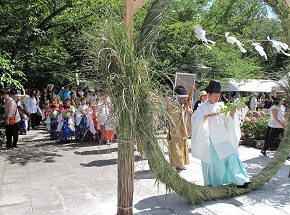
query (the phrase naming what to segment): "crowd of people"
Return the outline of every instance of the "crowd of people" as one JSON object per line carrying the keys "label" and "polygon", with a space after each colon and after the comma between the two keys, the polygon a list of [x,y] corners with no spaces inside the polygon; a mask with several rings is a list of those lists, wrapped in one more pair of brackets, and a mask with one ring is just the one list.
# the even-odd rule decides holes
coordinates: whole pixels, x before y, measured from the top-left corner
{"label": "crowd of people", "polygon": [[4,113],[6,132],[7,150],[17,146],[18,135],[24,135],[32,129],[38,129],[41,125],[45,126],[50,134],[50,140],[59,140],[59,143],[65,143],[74,139],[80,141],[94,141],[101,144],[111,144],[117,137],[115,130],[113,117],[111,117],[112,107],[111,98],[104,93],[99,92],[97,96],[94,89],[89,89],[85,92],[80,88],[76,90],[71,90],[66,86],[58,92],[44,88],[41,90],[19,89],[15,88],[7,89],[2,89],[1,97],[2,105],[2,116]]}
{"label": "crowd of people", "polygon": [[[188,98],[188,94],[183,86],[175,86],[175,101],[172,101],[169,110],[169,117],[170,125],[167,137],[171,166],[177,170],[186,170],[186,165],[189,164],[189,152],[187,139],[191,137],[191,152],[193,157],[201,160],[202,171],[205,185],[210,186],[217,186],[227,184],[236,184],[238,188],[248,188],[252,186],[247,173],[239,156],[238,147],[241,136],[240,123],[242,123],[241,117],[244,117],[247,111],[257,111],[260,107],[261,109],[268,108],[271,114],[266,135],[264,147],[261,151],[262,155],[267,156],[266,150],[274,145],[279,145],[283,132],[287,125],[287,113],[284,104],[286,100],[282,97],[277,95],[277,91],[273,91],[269,94],[261,93],[260,96],[256,93],[244,104],[244,108],[239,110],[228,103],[234,103],[238,96],[221,92],[220,82],[212,79],[205,90],[200,92],[198,101],[193,106]],[[226,106],[232,108],[226,112],[222,111]]]}
{"label": "crowd of people", "polygon": [[[193,106],[186,90],[183,86],[175,86],[175,99],[168,100],[166,107],[170,116],[165,124],[166,129],[170,164],[177,170],[186,170],[185,166],[189,164],[189,149],[187,140],[191,137],[191,148],[196,150],[191,150],[192,156],[201,160],[204,183],[209,186],[217,186],[227,184],[235,184],[239,187],[244,188],[250,187],[251,183],[242,162],[239,157],[238,147],[241,136],[240,125],[241,114],[236,108],[232,108],[228,114],[219,114],[220,110],[230,102],[238,98],[221,92],[220,82],[216,80],[211,80],[207,88],[200,92],[199,99]],[[115,121],[112,115],[112,105],[111,98],[104,93],[95,93],[94,89],[84,92],[81,88],[74,90],[65,87],[58,92],[45,88],[41,90],[19,89],[3,89],[1,94],[3,103],[6,129],[7,149],[17,147],[18,134],[24,135],[32,129],[37,129],[41,123],[45,125],[50,135],[50,140],[56,140],[60,143],[65,143],[74,139],[81,141],[89,140],[104,144],[111,144],[113,140],[117,138],[115,131]],[[261,94],[260,98],[256,92],[245,106],[249,110],[256,110],[260,107],[270,108],[271,116],[264,146],[261,152],[265,157],[268,149],[273,144],[279,142],[286,126],[286,114],[283,98],[278,98],[274,91],[269,95]]]}

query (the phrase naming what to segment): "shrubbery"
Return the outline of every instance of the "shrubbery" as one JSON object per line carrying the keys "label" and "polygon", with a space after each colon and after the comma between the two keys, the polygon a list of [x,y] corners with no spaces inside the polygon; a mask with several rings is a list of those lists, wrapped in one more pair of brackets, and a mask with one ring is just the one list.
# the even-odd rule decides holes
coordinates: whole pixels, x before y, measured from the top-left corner
{"label": "shrubbery", "polygon": [[265,136],[268,125],[268,122],[270,118],[270,111],[266,109],[265,110],[259,111],[248,111],[241,126],[242,137],[245,137],[254,138],[258,140],[262,140],[265,139]]}

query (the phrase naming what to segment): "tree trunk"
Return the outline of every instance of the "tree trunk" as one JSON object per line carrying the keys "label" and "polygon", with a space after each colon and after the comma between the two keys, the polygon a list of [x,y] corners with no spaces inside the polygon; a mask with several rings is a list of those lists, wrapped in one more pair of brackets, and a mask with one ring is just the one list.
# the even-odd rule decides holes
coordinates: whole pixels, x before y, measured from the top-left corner
{"label": "tree trunk", "polygon": [[120,141],[118,145],[118,207],[117,214],[120,215],[129,215],[133,214],[133,203],[134,181],[134,147],[133,142],[131,138],[128,138],[124,139],[120,137]]}

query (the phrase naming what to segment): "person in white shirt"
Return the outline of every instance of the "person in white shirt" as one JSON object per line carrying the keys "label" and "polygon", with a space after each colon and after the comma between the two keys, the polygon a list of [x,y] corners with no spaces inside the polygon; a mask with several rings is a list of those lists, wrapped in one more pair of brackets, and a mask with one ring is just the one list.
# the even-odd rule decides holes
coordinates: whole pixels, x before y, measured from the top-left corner
{"label": "person in white shirt", "polygon": [[10,90],[12,91],[10,92],[14,94],[11,94],[11,98],[16,102],[18,108],[22,105],[21,103],[21,99],[27,96],[26,95],[26,94],[24,89],[22,89],[23,94],[22,95],[20,90],[15,91],[17,92],[16,95],[14,90]]}
{"label": "person in white shirt", "polygon": [[278,148],[281,138],[281,136],[283,136],[284,129],[285,129],[287,125],[286,124],[287,121],[285,117],[286,116],[284,104],[285,99],[277,99],[274,101],[274,105],[270,108],[271,114],[268,124],[268,127],[266,132],[265,143],[263,149],[261,150],[261,154],[265,155],[264,156],[268,155],[266,151],[270,148],[275,150],[275,148]]}
{"label": "person in white shirt", "polygon": [[77,92],[78,97],[82,98],[84,95],[83,89],[79,88]]}
{"label": "person in white shirt", "polygon": [[205,91],[201,91],[199,95],[199,99],[195,104],[193,110],[193,111],[197,111],[195,110],[202,104],[206,102],[207,98],[207,92]]}
{"label": "person in white shirt", "polygon": [[32,129],[35,129],[36,123],[37,112],[38,108],[37,103],[35,98],[35,94],[32,93],[34,92],[31,92],[27,102],[26,109],[27,113],[30,118],[30,123],[28,125],[28,131],[30,128],[30,124],[31,122]]}
{"label": "person in white shirt", "polygon": [[255,94],[251,97],[250,104],[250,110],[252,111],[256,111],[257,110],[258,102],[257,98],[258,94],[257,93],[253,93]]}
{"label": "person in white shirt", "polygon": [[26,94],[25,97],[24,96],[21,100],[21,106],[24,106],[26,108],[28,103],[29,97],[30,96]]}
{"label": "person in white shirt", "polygon": [[88,134],[87,133],[88,125],[87,116],[89,112],[89,107],[86,103],[86,98],[82,98],[81,100],[81,104],[79,106],[77,110],[76,108],[76,125],[75,136],[76,140],[88,140],[89,138]]}

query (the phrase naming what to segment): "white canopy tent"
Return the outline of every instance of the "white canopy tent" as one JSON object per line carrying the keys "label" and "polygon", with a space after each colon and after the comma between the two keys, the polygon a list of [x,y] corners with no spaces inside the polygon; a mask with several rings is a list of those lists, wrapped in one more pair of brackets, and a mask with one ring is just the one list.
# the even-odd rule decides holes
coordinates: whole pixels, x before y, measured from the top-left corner
{"label": "white canopy tent", "polygon": [[276,81],[270,80],[260,80],[250,79],[248,80],[237,82],[233,80],[231,80],[226,84],[223,86],[221,90],[224,91],[228,91],[247,92],[272,92],[270,91],[275,90],[279,91],[279,87]]}

